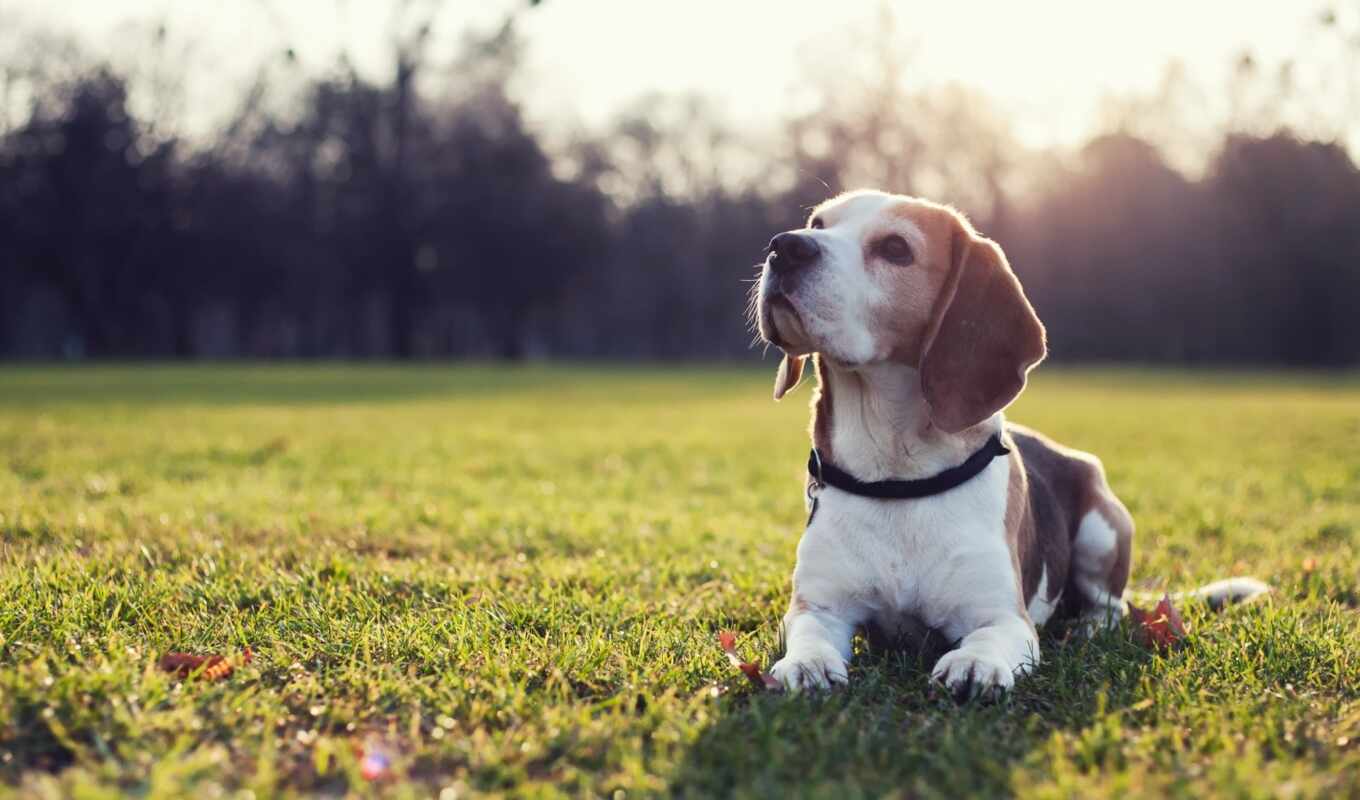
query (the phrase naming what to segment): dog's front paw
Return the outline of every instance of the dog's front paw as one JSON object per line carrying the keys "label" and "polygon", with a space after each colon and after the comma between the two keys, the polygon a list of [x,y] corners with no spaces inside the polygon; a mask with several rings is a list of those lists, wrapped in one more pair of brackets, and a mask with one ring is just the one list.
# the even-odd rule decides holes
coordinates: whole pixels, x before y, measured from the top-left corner
{"label": "dog's front paw", "polygon": [[791,650],[770,669],[771,675],[789,691],[796,692],[805,689],[827,689],[834,685],[848,683],[847,661],[830,644],[810,648],[801,648],[796,652]]}
{"label": "dog's front paw", "polygon": [[1015,676],[1011,667],[1004,659],[975,648],[962,648],[951,651],[939,659],[932,672],[932,678],[946,687],[956,699],[961,701],[976,697],[987,700],[997,700],[1014,686]]}

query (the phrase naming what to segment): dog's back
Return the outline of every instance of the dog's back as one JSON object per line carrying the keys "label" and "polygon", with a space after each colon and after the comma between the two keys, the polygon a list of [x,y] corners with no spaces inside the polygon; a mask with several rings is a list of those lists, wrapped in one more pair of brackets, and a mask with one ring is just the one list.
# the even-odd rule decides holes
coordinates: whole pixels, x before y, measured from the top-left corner
{"label": "dog's back", "polygon": [[1109,488],[1098,458],[1064,446],[1032,429],[1008,421],[1006,429],[1017,450],[1023,469],[1027,518],[1020,524],[1018,545],[1024,595],[1037,625],[1054,617],[1067,618],[1095,612],[1104,613],[1122,593],[1129,573],[1133,520]]}

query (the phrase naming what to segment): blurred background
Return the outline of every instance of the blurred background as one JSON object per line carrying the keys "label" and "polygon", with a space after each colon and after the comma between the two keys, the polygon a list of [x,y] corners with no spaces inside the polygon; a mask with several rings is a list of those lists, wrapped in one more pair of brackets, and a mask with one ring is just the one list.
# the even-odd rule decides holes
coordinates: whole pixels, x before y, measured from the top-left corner
{"label": "blurred background", "polygon": [[810,206],[837,192],[867,185],[952,202],[1005,247],[1049,330],[1055,360],[1343,366],[1360,359],[1360,2],[943,3],[688,2],[356,0],[0,0],[0,356],[8,359],[431,358],[757,359],[744,315],[745,291],[772,233],[801,225]]}

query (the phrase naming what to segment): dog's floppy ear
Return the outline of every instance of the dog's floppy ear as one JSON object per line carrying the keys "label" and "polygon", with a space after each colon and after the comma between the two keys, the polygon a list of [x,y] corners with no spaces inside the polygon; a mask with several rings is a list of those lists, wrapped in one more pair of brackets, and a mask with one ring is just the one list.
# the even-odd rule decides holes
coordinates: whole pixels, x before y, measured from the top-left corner
{"label": "dog's floppy ear", "polygon": [[965,220],[958,218],[951,239],[951,269],[936,304],[922,350],[920,377],[933,424],[948,432],[957,432],[980,423],[1012,402],[1024,388],[1028,371],[1046,355],[1045,331],[998,245],[974,233]]}
{"label": "dog's floppy ear", "polygon": [[773,397],[777,402],[789,391],[796,387],[802,378],[805,356],[785,354],[781,360],[776,377]]}

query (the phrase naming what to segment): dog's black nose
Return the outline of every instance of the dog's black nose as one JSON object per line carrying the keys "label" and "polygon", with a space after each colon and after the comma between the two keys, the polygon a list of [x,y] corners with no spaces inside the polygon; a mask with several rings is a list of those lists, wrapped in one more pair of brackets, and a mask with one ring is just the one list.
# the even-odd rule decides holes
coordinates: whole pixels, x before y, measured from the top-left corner
{"label": "dog's black nose", "polygon": [[773,253],[770,266],[777,272],[786,272],[799,269],[815,261],[820,253],[820,247],[812,237],[802,232],[791,231],[778,234],[772,238],[768,246],[769,251]]}

